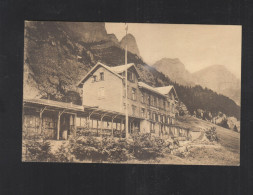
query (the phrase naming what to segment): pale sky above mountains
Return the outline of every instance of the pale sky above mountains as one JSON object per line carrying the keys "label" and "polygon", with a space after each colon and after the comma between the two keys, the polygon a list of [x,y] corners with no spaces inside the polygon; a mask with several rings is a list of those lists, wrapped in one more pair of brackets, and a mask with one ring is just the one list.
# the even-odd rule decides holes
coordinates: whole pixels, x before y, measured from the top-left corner
{"label": "pale sky above mountains", "polygon": [[[194,72],[211,65],[224,65],[229,70],[236,75],[236,77],[241,78],[241,26],[231,25],[194,25],[172,24],[147,24],[128,23],[128,33],[133,34],[136,39],[137,44],[140,51],[140,54],[145,62],[151,65],[162,58],[179,58],[185,65],[187,70]],[[106,23],[106,27],[107,33],[114,33],[119,40],[120,41],[125,35],[125,23]]]}

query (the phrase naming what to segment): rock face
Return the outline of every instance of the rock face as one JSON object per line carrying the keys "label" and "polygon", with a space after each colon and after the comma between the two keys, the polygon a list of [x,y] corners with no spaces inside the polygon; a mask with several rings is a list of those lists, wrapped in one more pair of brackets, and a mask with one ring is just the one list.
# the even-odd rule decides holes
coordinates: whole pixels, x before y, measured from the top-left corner
{"label": "rock face", "polygon": [[192,75],[185,69],[185,65],[177,58],[173,59],[169,58],[164,58],[160,60],[153,64],[153,68],[154,67],[159,71],[165,74],[173,81],[183,85],[194,85]]}
{"label": "rock face", "polygon": [[239,106],[240,104],[240,90],[241,92],[240,80],[235,77],[235,75],[230,72],[225,66],[221,65],[214,65],[203,69],[197,72],[193,73],[193,77],[195,81],[195,83],[201,85],[201,86],[209,88],[219,93],[227,96],[234,100]]}
{"label": "rock face", "polygon": [[83,22],[59,22],[55,23],[58,24],[64,31],[65,29],[67,33],[68,32],[72,33],[72,38],[75,38],[81,41],[89,43],[103,41],[103,40],[107,40],[109,38],[106,31],[105,27],[105,23],[99,23],[93,22],[95,23]]}
{"label": "rock face", "polygon": [[220,94],[222,94],[230,98],[235,101],[237,105],[240,105],[240,95],[241,93],[240,80],[236,78],[236,76],[229,71],[225,66],[221,65],[213,65],[191,74],[185,68],[184,64],[178,59],[163,58],[155,63],[153,66],[159,71],[167,75],[171,80],[180,84],[188,86],[201,85],[202,87],[206,87]]}
{"label": "rock face", "polygon": [[[25,69],[24,74],[24,97],[32,98],[39,97],[46,97],[50,96],[50,99],[61,100],[67,95],[69,91],[74,91],[79,92],[76,86],[77,82],[99,61],[106,64],[113,66],[124,63],[124,51],[121,47],[119,42],[114,34],[107,34],[104,23],[89,23],[67,22],[26,22],[25,26],[24,47],[24,65]],[[133,62],[143,64],[143,61],[136,55],[129,53],[128,58],[129,63]]]}
{"label": "rock face", "polygon": [[131,34],[126,34],[128,35],[124,36],[120,42],[120,46],[124,49],[127,43],[127,47],[128,51],[134,54],[135,54],[140,57],[140,53],[136,42],[135,37]]}

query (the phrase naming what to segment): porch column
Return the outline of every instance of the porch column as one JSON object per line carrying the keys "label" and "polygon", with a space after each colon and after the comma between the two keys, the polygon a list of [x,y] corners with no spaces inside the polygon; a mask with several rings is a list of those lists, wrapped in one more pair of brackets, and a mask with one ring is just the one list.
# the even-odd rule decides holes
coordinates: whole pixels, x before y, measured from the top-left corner
{"label": "porch column", "polygon": [[121,119],[120,124],[120,138],[122,134],[122,127],[123,119]]}
{"label": "porch column", "polygon": [[63,113],[65,110],[65,108],[63,111],[58,113],[58,117],[57,126],[57,140],[59,140],[60,134],[60,118]]}
{"label": "porch column", "polygon": [[113,129],[113,119],[112,117],[111,126],[111,135],[113,138],[113,132],[114,134]]}
{"label": "porch column", "polygon": [[77,114],[74,114],[74,122],[73,120],[74,123],[73,136],[76,136],[77,126],[76,122]]}
{"label": "porch column", "polygon": [[91,116],[95,111],[96,110],[92,111],[93,112],[89,113],[88,120],[88,128],[90,131],[90,122]]}
{"label": "porch column", "polygon": [[[112,134],[111,132],[112,138],[114,136],[113,125],[114,119],[119,115],[114,115],[116,116],[112,117],[111,128]],[[116,124],[116,129],[117,127],[117,122]]]}
{"label": "porch column", "polygon": [[100,121],[96,120],[97,122],[97,137],[98,135],[99,122]]}
{"label": "porch column", "polygon": [[[100,133],[102,137],[103,124],[103,117],[101,117],[101,119],[100,124],[101,122],[100,126],[101,124]],[[98,135],[97,134],[97,136],[98,136]]]}
{"label": "porch column", "polygon": [[46,105],[44,108],[40,109],[40,121],[39,128],[41,134],[42,132],[42,128],[43,120],[42,115],[46,108]]}

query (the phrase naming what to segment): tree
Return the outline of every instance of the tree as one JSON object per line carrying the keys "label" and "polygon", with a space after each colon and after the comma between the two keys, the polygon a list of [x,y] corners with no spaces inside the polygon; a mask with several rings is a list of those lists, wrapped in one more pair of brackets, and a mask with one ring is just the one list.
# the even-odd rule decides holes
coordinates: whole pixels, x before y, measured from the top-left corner
{"label": "tree", "polygon": [[222,123],[218,124],[219,126],[229,129],[229,124],[228,126],[227,119],[225,118],[220,122]]}

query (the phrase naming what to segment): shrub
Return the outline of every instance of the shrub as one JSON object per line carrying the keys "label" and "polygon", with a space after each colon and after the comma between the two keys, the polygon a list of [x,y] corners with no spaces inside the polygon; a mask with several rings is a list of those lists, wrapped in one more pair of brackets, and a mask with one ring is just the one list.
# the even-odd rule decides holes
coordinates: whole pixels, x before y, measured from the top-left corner
{"label": "shrub", "polygon": [[214,141],[218,141],[219,140],[217,135],[216,128],[214,127],[210,127],[212,128],[206,131],[205,130],[205,134],[208,140],[212,142]]}
{"label": "shrub", "polygon": [[154,159],[160,156],[164,156],[162,154],[162,147],[164,146],[164,142],[162,139],[153,137],[152,138],[150,134],[136,134],[132,136],[133,140],[132,147],[130,148],[130,152],[132,152],[134,157],[137,159],[141,160],[145,160]]}
{"label": "shrub", "polygon": [[28,154],[27,153],[25,161],[41,161],[48,162],[55,161],[55,159],[54,155],[50,152],[51,148],[50,143],[47,141],[33,140],[29,140],[28,142],[27,140],[26,146]]}

